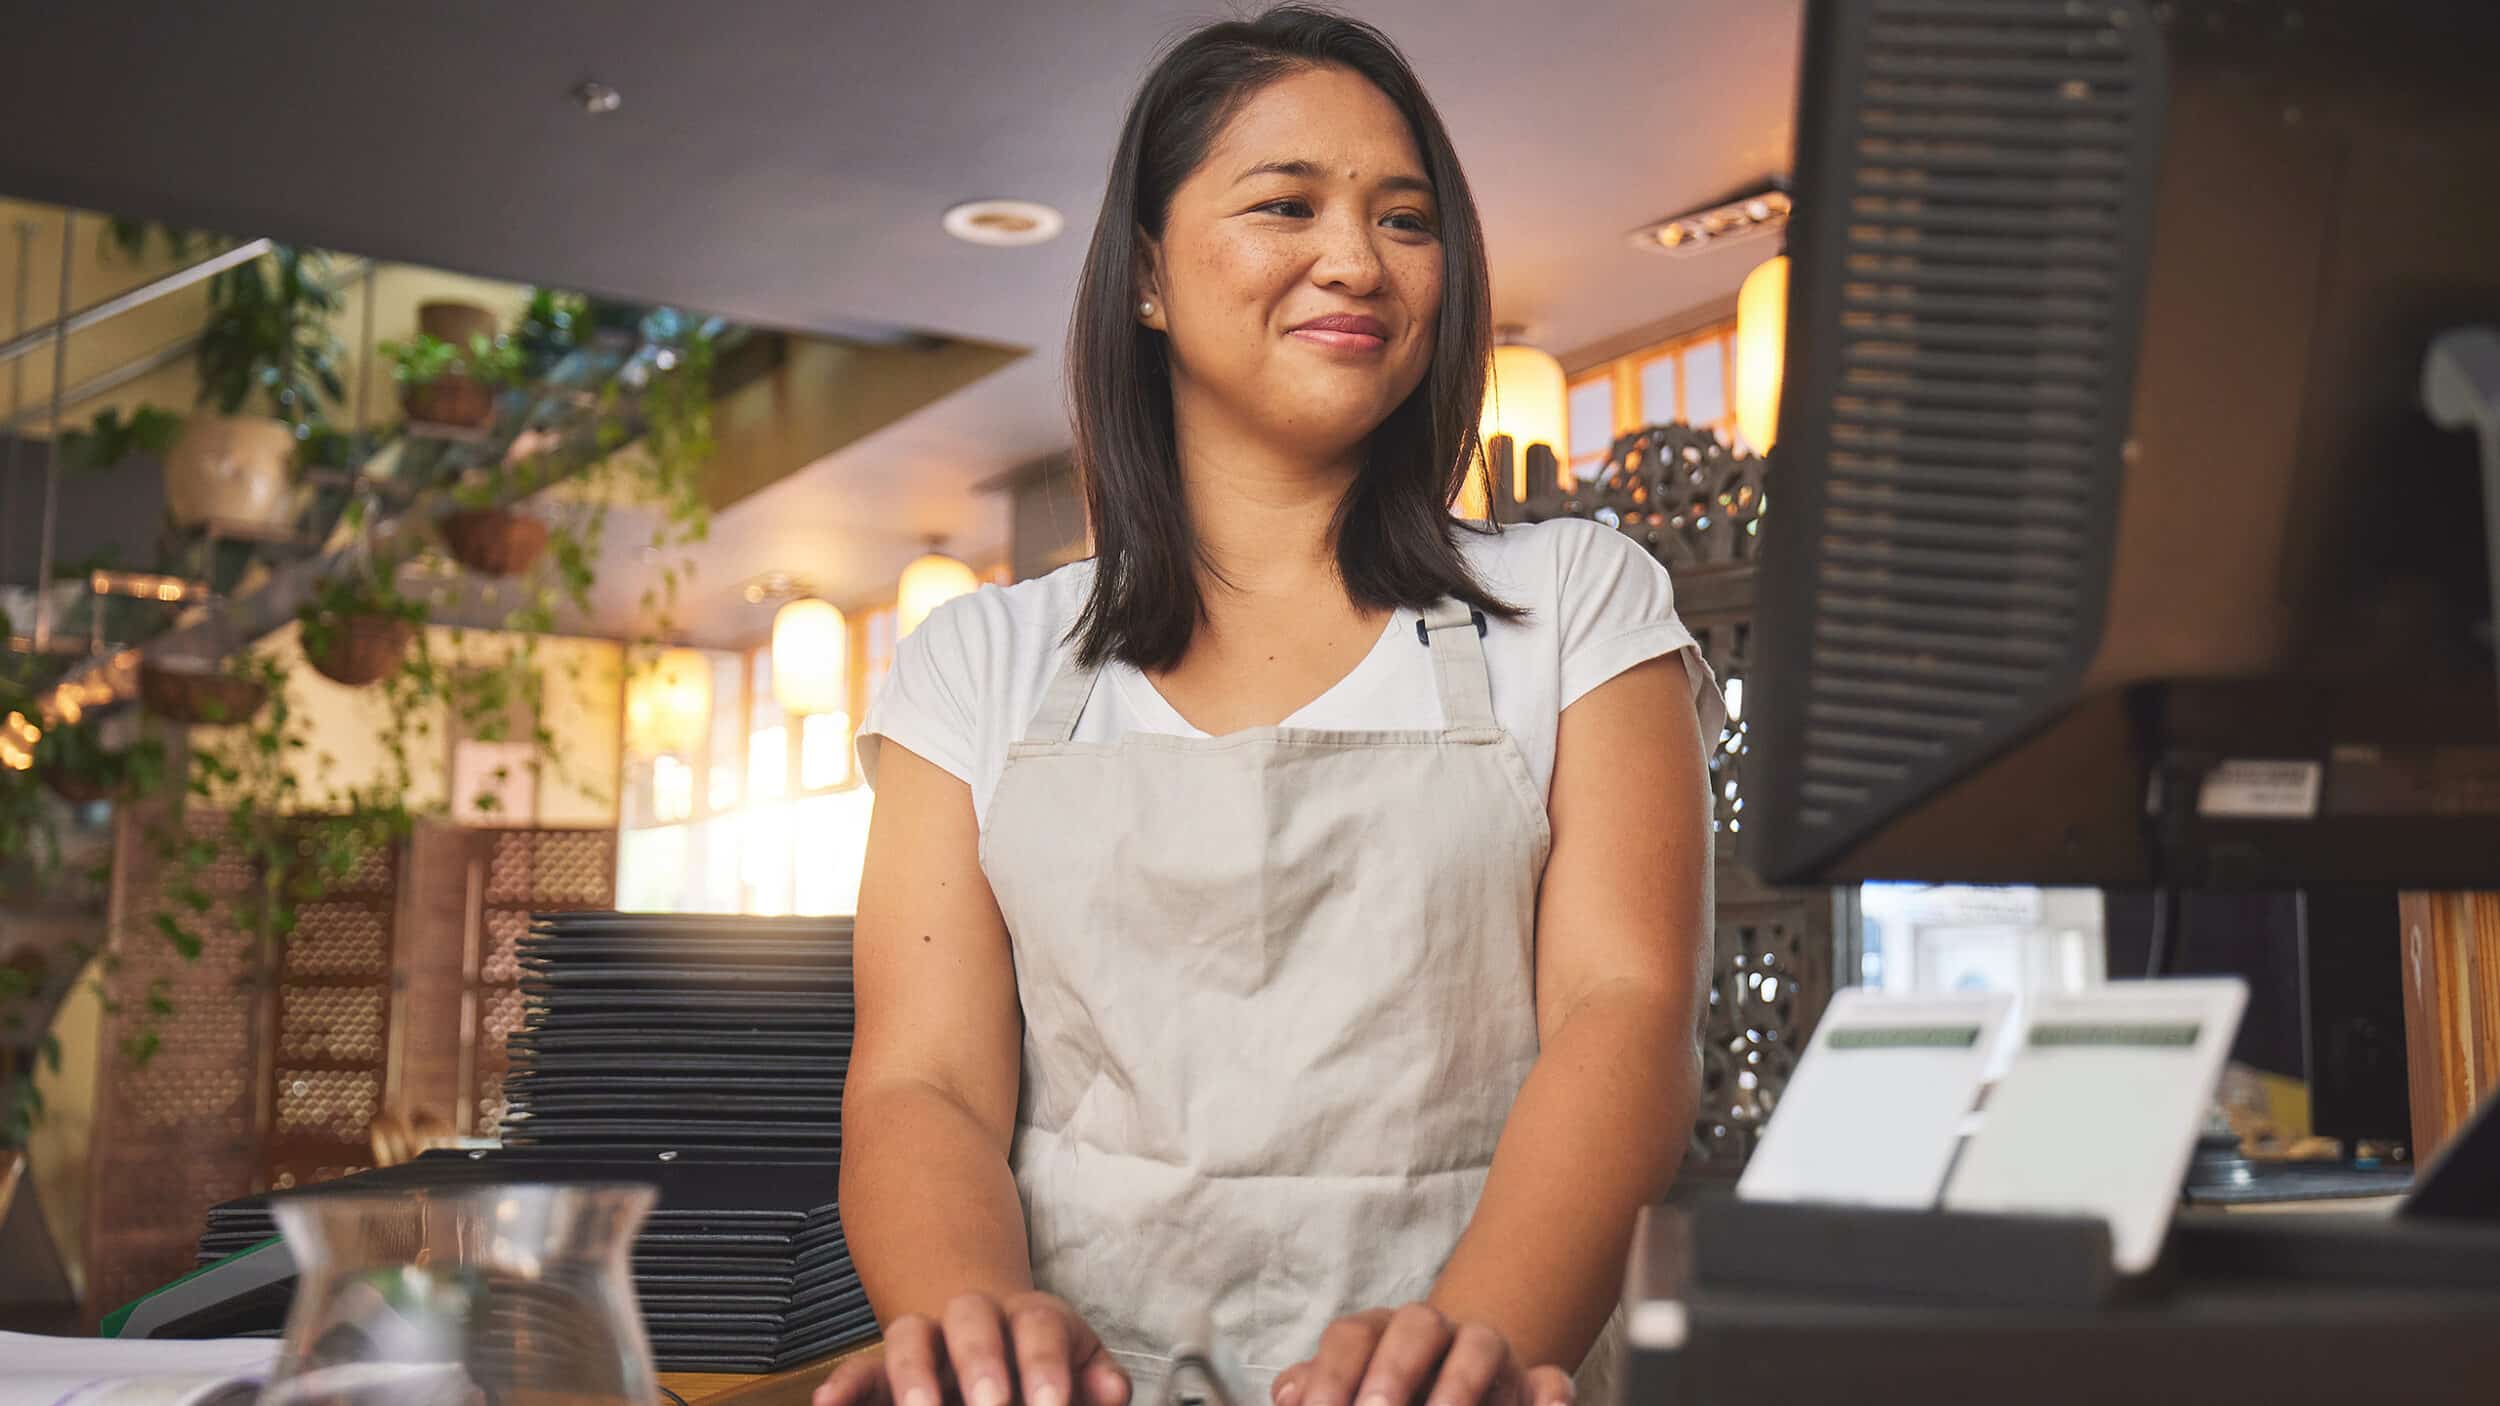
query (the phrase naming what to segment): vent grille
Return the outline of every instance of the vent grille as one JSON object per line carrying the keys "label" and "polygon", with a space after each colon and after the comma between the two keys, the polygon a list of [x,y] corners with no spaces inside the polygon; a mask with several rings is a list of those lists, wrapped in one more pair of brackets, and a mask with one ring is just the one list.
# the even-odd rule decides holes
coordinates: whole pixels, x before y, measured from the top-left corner
{"label": "vent grille", "polygon": [[2093,588],[2108,549],[2108,515],[2131,390],[2136,297],[2149,225],[2162,79],[2157,32],[2143,6],[2118,0],[1860,0],[1817,8],[1827,104],[1816,169],[1801,170],[1801,340],[1826,403],[1798,407],[1810,425],[1799,446],[1823,468],[1820,498],[1795,524],[1818,567],[1811,584],[1804,669],[1785,684],[1801,712],[1788,801],[1804,845],[1826,855],[1910,797],[1932,790],[1981,747],[2027,723],[2087,661],[2100,628]]}

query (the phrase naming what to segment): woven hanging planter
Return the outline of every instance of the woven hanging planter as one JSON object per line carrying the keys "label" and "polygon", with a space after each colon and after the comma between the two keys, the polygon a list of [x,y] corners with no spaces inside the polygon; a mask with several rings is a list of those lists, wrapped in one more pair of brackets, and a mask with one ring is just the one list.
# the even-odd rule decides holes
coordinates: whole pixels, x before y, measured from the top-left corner
{"label": "woven hanging planter", "polygon": [[491,576],[516,576],[528,570],[548,544],[549,530],[545,521],[502,509],[459,509],[443,515],[438,524],[446,549],[455,560],[472,571]]}
{"label": "woven hanging planter", "polygon": [[424,384],[404,387],[402,398],[403,410],[410,421],[466,430],[480,429],[493,421],[495,414],[495,391],[491,384],[457,372],[444,374]]}
{"label": "woven hanging planter", "polygon": [[395,616],[357,614],[338,618],[331,636],[322,649],[308,651],[307,658],[315,670],[331,680],[350,687],[361,687],[380,681],[399,667],[418,628],[414,622]]}
{"label": "woven hanging planter", "polygon": [[230,725],[247,721],[266,701],[266,688],[257,681],[223,675],[172,669],[143,662],[139,674],[139,689],[143,707],[150,714],[164,720],[189,725]]}

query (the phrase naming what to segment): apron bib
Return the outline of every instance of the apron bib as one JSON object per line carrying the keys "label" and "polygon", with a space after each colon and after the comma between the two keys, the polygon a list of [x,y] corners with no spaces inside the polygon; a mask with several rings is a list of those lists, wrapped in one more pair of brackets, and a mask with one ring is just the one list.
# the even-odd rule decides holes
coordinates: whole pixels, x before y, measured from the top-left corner
{"label": "apron bib", "polygon": [[[1012,746],[981,839],[981,861],[1010,933],[1024,1023],[1021,1096],[1012,1153],[1037,1285],[1068,1300],[1131,1371],[1136,1406],[1159,1404],[1171,1348],[1210,1317],[1216,1343],[1238,1357],[1262,1403],[1274,1373],[1314,1353],[1325,1325],[1346,1312],[1425,1299],[1474,1210],[1507,1115],[1537,1053],[1533,989],[1535,898],[1551,842],[1543,801],[1519,751],[1493,715],[1478,623],[1463,603],[1443,602],[1418,626],[1432,651],[1445,726],[1436,730],[1330,731],[1269,727],[1210,738],[1131,733],[1108,745],[1072,740],[1097,674],[1070,661],[1052,681],[1024,740]],[[1619,1323],[1612,1323],[1580,1376],[1582,1406],[1602,1406]]]}

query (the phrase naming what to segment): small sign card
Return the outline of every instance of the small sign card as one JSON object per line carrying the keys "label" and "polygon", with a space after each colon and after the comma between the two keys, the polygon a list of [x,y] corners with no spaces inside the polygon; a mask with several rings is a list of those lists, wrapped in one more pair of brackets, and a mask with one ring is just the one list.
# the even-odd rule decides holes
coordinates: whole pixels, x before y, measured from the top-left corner
{"label": "small sign card", "polygon": [[2157,1260],[2201,1128],[2247,1001],[2247,986],[2237,978],[2117,982],[2080,993],[2035,995],[2011,1065],[1990,1094],[1977,1131],[1963,1147],[1944,1192],[1946,1209],[1982,1212],[2091,1214],[2104,1218],[2111,1227],[2115,1268],[2140,1274]]}
{"label": "small sign card", "polygon": [[2004,994],[1914,996],[1850,989],[1836,993],[1792,1075],[1737,1188],[1741,1198],[1925,1209],[1935,1205],[2013,998]]}

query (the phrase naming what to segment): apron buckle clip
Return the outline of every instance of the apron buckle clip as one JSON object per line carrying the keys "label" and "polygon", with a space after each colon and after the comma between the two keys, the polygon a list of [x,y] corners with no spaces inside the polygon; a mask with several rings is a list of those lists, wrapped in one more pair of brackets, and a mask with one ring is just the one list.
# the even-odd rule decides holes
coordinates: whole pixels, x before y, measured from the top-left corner
{"label": "apron buckle clip", "polygon": [[[1469,612],[1470,621],[1480,639],[1486,637],[1488,630],[1487,618],[1481,610],[1471,608]],[[1430,647],[1430,625],[1426,619],[1420,618],[1416,621],[1416,628],[1419,644]]]}

